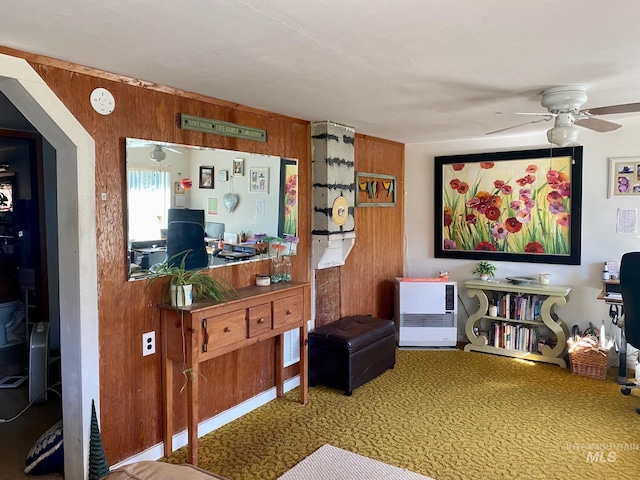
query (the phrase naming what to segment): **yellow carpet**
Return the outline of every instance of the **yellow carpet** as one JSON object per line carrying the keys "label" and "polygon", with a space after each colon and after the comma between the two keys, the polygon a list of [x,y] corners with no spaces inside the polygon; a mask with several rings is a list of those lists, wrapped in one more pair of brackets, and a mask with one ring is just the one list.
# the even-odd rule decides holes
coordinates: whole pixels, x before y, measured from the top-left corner
{"label": "yellow carpet", "polygon": [[[571,375],[568,369],[485,354],[456,351],[398,351],[396,367],[353,392],[348,398],[339,391],[323,387],[310,388],[308,406],[298,404],[298,389],[199,439],[200,467],[233,480],[276,479],[323,445],[327,444],[440,480],[461,479],[636,479],[640,470],[640,416],[634,410],[640,403],[638,392],[624,397],[615,381],[618,372],[612,368],[606,381]],[[174,463],[186,462],[186,447],[175,452],[167,461]]]}

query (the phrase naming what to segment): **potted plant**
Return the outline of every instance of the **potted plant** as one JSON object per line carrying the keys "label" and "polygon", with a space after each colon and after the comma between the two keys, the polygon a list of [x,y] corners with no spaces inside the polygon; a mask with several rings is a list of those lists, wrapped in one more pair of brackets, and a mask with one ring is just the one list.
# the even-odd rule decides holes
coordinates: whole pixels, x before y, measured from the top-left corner
{"label": "potted plant", "polygon": [[[167,293],[171,304],[177,308],[189,306],[194,298],[207,298],[219,301],[226,301],[234,298],[237,293],[234,287],[222,280],[209,276],[208,269],[194,270],[185,270],[185,260],[190,250],[179,253],[169,258],[148,272],[150,283],[161,277],[168,277],[169,279],[163,290],[162,297],[162,303],[166,303]],[[180,257],[179,265],[173,261]]]}
{"label": "potted plant", "polygon": [[494,277],[495,273],[497,269],[496,266],[489,262],[484,260],[480,261],[473,272],[475,274],[479,276],[481,280],[486,281],[491,277]]}

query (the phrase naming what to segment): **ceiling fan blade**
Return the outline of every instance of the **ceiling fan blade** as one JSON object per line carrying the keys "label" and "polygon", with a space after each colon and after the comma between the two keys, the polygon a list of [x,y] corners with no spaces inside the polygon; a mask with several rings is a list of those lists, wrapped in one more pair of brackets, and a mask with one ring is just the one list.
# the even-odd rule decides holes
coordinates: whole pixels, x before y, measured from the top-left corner
{"label": "ceiling fan blade", "polygon": [[544,118],[520,124],[515,125],[501,129],[486,133],[485,135],[489,135],[501,132],[526,125],[533,124],[545,121],[549,121],[552,117],[547,115],[547,118]]}
{"label": "ceiling fan blade", "polygon": [[599,119],[599,118],[588,117],[588,118],[576,120],[575,124],[601,133],[615,130],[621,127],[622,125],[615,123]]}
{"label": "ceiling fan blade", "polygon": [[551,118],[556,116],[557,114],[552,113],[548,112],[544,113],[538,112],[535,113],[531,112],[494,112],[497,114],[521,115],[527,115],[542,116],[549,117]]}
{"label": "ceiling fan blade", "polygon": [[609,106],[594,108],[585,109],[585,113],[586,112],[591,115],[619,114],[624,113],[629,113],[640,112],[640,103],[628,103],[630,104],[625,104]]}

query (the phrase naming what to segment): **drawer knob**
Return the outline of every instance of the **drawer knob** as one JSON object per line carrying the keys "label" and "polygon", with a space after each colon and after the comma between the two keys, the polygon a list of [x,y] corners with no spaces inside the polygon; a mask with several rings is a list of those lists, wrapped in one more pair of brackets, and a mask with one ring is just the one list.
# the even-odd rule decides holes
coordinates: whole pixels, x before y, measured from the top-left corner
{"label": "drawer knob", "polygon": [[262,318],[258,319],[257,323],[259,324],[263,324],[265,321],[264,317],[260,317]]}
{"label": "drawer knob", "polygon": [[227,326],[225,327],[224,328],[224,332],[231,332],[231,327]]}
{"label": "drawer knob", "polygon": [[286,313],[287,315],[291,315],[292,313],[292,311],[291,310],[287,310]]}

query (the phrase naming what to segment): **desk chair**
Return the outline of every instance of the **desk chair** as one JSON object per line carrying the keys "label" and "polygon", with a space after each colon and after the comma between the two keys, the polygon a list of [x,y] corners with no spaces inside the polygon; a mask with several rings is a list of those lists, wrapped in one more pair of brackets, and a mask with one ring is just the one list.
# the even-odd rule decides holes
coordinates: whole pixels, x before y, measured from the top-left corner
{"label": "desk chair", "polygon": [[[640,348],[640,252],[630,252],[624,254],[621,261],[620,272],[620,284],[624,308],[624,321],[623,332],[627,343],[636,348]],[[631,382],[626,384],[626,387],[621,390],[623,394],[629,395],[631,388],[638,388],[640,385]],[[626,362],[626,358],[620,358],[620,362]],[[640,414],[640,407],[636,407],[636,411]]]}
{"label": "desk chair", "polygon": [[[179,266],[183,258],[185,258],[185,269],[190,270],[204,268],[208,267],[209,261],[205,243],[205,233],[202,225],[196,222],[182,221],[173,221],[168,224],[166,244],[167,244],[167,257],[169,266]],[[177,255],[185,251],[185,255]]]}

